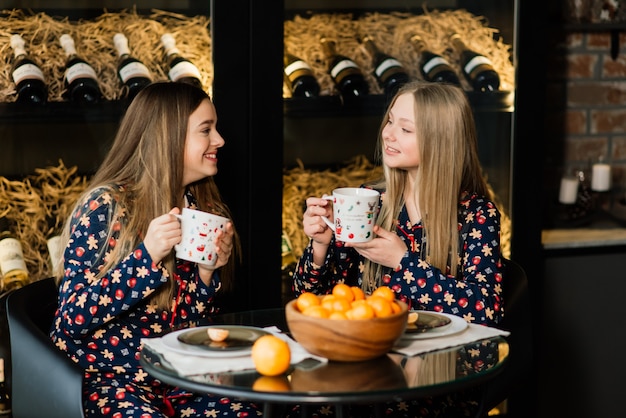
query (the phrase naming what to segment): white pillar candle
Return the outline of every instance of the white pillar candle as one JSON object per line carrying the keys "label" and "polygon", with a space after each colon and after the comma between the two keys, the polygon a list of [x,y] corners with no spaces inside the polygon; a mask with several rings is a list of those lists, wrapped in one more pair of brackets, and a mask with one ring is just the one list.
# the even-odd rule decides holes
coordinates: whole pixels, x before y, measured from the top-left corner
{"label": "white pillar candle", "polygon": [[610,187],[610,173],[611,169],[609,164],[601,163],[595,163],[592,168],[592,182],[591,186],[592,190],[600,192],[608,191]]}
{"label": "white pillar candle", "polygon": [[574,177],[562,177],[561,182],[559,196],[559,202],[563,204],[572,204],[576,202],[577,198],[579,182],[578,178]]}

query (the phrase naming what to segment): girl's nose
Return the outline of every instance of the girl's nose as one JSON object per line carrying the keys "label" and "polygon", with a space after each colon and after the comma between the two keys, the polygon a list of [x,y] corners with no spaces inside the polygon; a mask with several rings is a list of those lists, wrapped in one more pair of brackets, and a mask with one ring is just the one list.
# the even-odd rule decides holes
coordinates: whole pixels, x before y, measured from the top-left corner
{"label": "girl's nose", "polygon": [[214,137],[212,142],[214,142],[215,146],[218,148],[222,147],[225,143],[225,141],[224,139],[219,132],[215,131],[215,137]]}
{"label": "girl's nose", "polygon": [[389,127],[385,127],[382,132],[382,138],[385,140],[390,141],[394,140],[394,137],[392,133],[392,129]]}

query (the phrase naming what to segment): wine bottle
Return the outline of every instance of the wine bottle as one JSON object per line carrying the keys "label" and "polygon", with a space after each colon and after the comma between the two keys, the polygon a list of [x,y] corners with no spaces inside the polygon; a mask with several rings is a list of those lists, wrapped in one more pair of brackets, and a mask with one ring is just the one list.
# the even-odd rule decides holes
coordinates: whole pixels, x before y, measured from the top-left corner
{"label": "wine bottle", "polygon": [[465,77],[474,90],[479,91],[498,91],[500,84],[500,79],[491,62],[488,58],[483,55],[468,48],[462,40],[460,35],[455,32],[450,39],[454,47],[459,52],[459,58],[460,66]]}
{"label": "wine bottle", "polygon": [[8,416],[12,413],[11,402],[9,391],[5,384],[5,377],[4,358],[0,358],[0,416]]}
{"label": "wine bottle", "polygon": [[373,74],[379,85],[384,90],[387,95],[392,96],[397,91],[400,86],[404,84],[409,80],[409,76],[400,62],[393,57],[379,50],[372,37],[366,36],[363,40],[364,45],[371,57],[374,69]]}
{"label": "wine bottle", "polygon": [[282,269],[284,269],[291,264],[295,263],[298,261],[295,257],[292,246],[286,231],[283,230],[282,235],[281,249],[282,255]]}
{"label": "wine bottle", "polygon": [[28,283],[29,276],[26,264],[24,259],[22,246],[20,241],[16,237],[12,231],[12,222],[5,216],[0,219],[0,271],[2,274],[2,291],[7,292],[23,286]]}
{"label": "wine bottle", "polygon": [[341,94],[344,100],[350,100],[365,96],[369,93],[369,87],[365,78],[359,66],[351,59],[346,56],[338,54],[336,50],[336,41],[323,37],[320,41],[328,62],[328,71]]}
{"label": "wine bottle", "polygon": [[48,231],[46,235],[46,243],[48,251],[50,272],[55,274],[63,258],[63,248],[61,244],[61,228],[57,224],[56,216],[51,216],[47,217]]}
{"label": "wine bottle", "polygon": [[201,80],[201,74],[198,68],[190,61],[184,57],[176,45],[176,41],[171,33],[162,34],[161,41],[164,48],[169,69],[168,73],[168,77],[171,81],[191,84],[197,86],[195,87],[203,88]]}
{"label": "wine bottle", "polygon": [[60,38],[60,42],[66,54],[65,85],[66,88],[65,97],[74,102],[81,104],[90,104],[99,102],[102,97],[102,93],[98,84],[97,75],[93,67],[84,59],[78,55],[73,38],[68,34],[63,34]]}
{"label": "wine bottle", "polygon": [[320,90],[320,86],[310,65],[300,58],[285,51],[284,58],[284,70],[285,80],[292,93],[292,97],[315,97],[319,96]]}
{"label": "wine bottle", "polygon": [[425,42],[422,37],[418,35],[413,35],[410,40],[415,50],[419,55],[419,70],[424,80],[431,82],[444,82],[460,86],[460,81],[456,73],[448,61],[440,55],[428,50]]}
{"label": "wine bottle", "polygon": [[17,98],[18,103],[41,105],[47,103],[48,91],[44,75],[41,69],[33,59],[26,52],[24,39],[19,34],[13,34],[10,39],[10,44],[14,51],[14,58],[11,70],[12,78],[16,86]]}
{"label": "wine bottle", "polygon": [[132,100],[141,89],[151,83],[152,79],[150,72],[146,66],[139,60],[131,55],[127,37],[121,33],[116,33],[113,38],[114,45],[118,53],[118,58],[117,73],[120,80],[127,88],[127,97]]}

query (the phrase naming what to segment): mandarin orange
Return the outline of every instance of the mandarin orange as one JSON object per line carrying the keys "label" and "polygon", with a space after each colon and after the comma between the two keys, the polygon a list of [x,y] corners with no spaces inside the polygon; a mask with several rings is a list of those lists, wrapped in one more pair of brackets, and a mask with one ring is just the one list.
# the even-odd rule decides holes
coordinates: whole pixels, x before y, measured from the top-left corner
{"label": "mandarin orange", "polygon": [[330,314],[329,310],[324,307],[320,305],[314,305],[316,306],[311,306],[307,308],[302,312],[304,315],[321,318],[328,318],[329,314]]}
{"label": "mandarin orange", "polygon": [[318,296],[310,292],[302,292],[296,300],[296,306],[300,312],[304,312],[308,307],[319,305],[320,303]]}
{"label": "mandarin orange", "polygon": [[356,286],[351,286],[351,290],[354,296],[354,300],[361,300],[365,299],[365,294],[363,290],[360,287]]}
{"label": "mandarin orange", "polygon": [[370,319],[375,317],[375,311],[368,303],[364,302],[365,303],[353,303],[352,308],[345,313],[347,319],[352,320]]}
{"label": "mandarin orange", "polygon": [[381,296],[373,295],[366,299],[366,302],[371,306],[375,313],[375,316],[380,318],[389,316],[393,314],[393,310],[391,304],[391,302]]}
{"label": "mandarin orange", "polygon": [[332,294],[338,297],[345,299],[350,302],[354,300],[354,294],[350,286],[344,283],[339,283],[334,286],[332,290]]}
{"label": "mandarin orange", "polygon": [[387,300],[391,302],[395,300],[395,292],[390,288],[386,286],[382,286],[377,288],[372,292],[371,296],[380,296]]}
{"label": "mandarin orange", "polygon": [[291,359],[291,352],[288,343],[277,336],[269,334],[262,336],[255,341],[252,347],[251,356],[257,371],[264,376],[277,376],[287,371],[289,367]]}

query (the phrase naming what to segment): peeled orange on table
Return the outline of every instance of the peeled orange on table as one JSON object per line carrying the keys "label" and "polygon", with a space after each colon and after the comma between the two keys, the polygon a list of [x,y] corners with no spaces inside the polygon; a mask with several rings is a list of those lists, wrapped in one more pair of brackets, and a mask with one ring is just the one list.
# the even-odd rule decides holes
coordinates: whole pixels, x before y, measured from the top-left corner
{"label": "peeled orange on table", "polygon": [[229,334],[229,330],[220,328],[215,328],[211,327],[207,329],[207,330],[209,338],[213,341],[220,342],[226,340]]}
{"label": "peeled orange on table", "polygon": [[264,376],[277,376],[287,371],[289,367],[291,359],[291,355],[290,348],[287,342],[273,335],[264,335],[257,339],[252,346],[251,356],[257,371]]}
{"label": "peeled orange on table", "polygon": [[419,314],[416,312],[412,311],[408,313],[407,323],[409,324],[413,324],[417,322]]}

